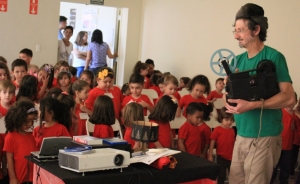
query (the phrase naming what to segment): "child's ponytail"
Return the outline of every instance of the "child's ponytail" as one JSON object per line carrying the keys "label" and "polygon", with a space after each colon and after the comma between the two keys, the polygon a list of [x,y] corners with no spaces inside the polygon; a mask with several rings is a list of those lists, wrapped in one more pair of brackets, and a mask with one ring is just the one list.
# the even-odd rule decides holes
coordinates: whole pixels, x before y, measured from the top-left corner
{"label": "child's ponytail", "polygon": [[148,67],[149,66],[145,63],[140,62],[142,61],[138,61],[135,65],[133,70],[133,74],[140,74],[141,70],[141,69],[146,70]]}
{"label": "child's ponytail", "polygon": [[84,89],[84,87],[89,86],[89,84],[85,81],[81,80],[78,80],[74,81],[74,83],[71,83],[68,90],[68,94],[72,96],[75,96],[75,92],[77,91],[81,92],[80,91]]}

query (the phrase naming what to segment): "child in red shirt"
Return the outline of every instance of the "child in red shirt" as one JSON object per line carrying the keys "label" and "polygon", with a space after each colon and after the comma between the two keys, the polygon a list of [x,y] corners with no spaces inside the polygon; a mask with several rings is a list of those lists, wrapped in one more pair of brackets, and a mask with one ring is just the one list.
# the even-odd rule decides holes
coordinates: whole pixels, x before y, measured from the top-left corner
{"label": "child in red shirt", "polygon": [[133,102],[138,103],[143,106],[144,110],[144,116],[147,116],[147,110],[150,111],[150,114],[153,110],[153,105],[148,96],[143,94],[141,94],[143,87],[144,81],[144,77],[139,74],[132,74],[129,80],[129,85],[131,93],[131,95],[125,97],[122,102],[121,107],[122,109],[128,104]]}
{"label": "child in red shirt", "polygon": [[71,83],[76,82],[74,81],[78,80],[77,75],[77,68],[73,67],[74,66],[69,66],[69,70],[72,76],[71,79]]}
{"label": "child in red shirt", "polygon": [[[38,147],[39,149],[42,143],[43,139],[43,138],[47,137],[60,136],[70,136],[70,134],[68,130],[71,128],[72,123],[70,114],[66,108],[67,106],[63,103],[62,103],[57,99],[54,98],[50,96],[51,97],[44,97],[40,102],[40,126],[36,127],[33,132],[33,135],[35,139],[37,148]],[[62,95],[62,94],[57,97],[61,99],[65,98]]]}
{"label": "child in red shirt", "polygon": [[[203,75],[196,75],[191,81],[188,89],[191,93],[187,95],[185,95],[181,98],[179,103],[180,109],[181,111],[183,108],[183,116],[186,117],[186,109],[189,103],[194,102],[202,103],[207,104],[207,101],[203,94],[209,94],[211,89],[209,81],[207,77]],[[180,110],[177,114],[177,115],[179,118],[181,114]]]}
{"label": "child in red shirt", "polygon": [[216,89],[216,90],[210,92],[206,99],[207,99],[207,101],[212,103],[212,102],[216,101],[217,98],[223,98],[223,94],[222,92],[224,88],[225,84],[224,83],[224,78],[218,78],[215,83]]}
{"label": "child in red shirt", "polygon": [[130,91],[129,85],[130,84],[127,83],[123,84],[123,85],[121,89],[122,94],[123,98],[122,96],[122,102],[125,97],[130,95],[131,94]]}
{"label": "child in red shirt", "polygon": [[[156,91],[158,95],[159,96],[160,96],[162,92],[161,91],[158,85],[158,82],[157,82],[161,77],[161,75],[157,73],[153,73],[153,74],[150,79],[150,81],[152,85],[149,89],[152,89]],[[155,102],[154,103],[155,105]]]}
{"label": "child in red shirt", "polygon": [[158,102],[160,98],[164,95],[173,95],[177,100],[179,102],[181,98],[180,94],[176,91],[176,90],[178,86],[178,82],[177,78],[170,74],[165,76],[164,75],[163,82],[163,91],[159,97],[156,102]]}
{"label": "child in red shirt", "polygon": [[37,74],[38,84],[38,95],[40,99],[43,98],[46,92],[53,87],[52,85],[54,77],[54,69],[52,65],[50,64],[43,64],[39,69]]}
{"label": "child in red shirt", "polygon": [[[292,153],[293,143],[293,139],[295,131],[296,116],[293,110],[294,106],[290,106],[282,109],[282,114],[283,130],[281,134],[282,140],[282,149],[280,157],[278,163],[274,169],[270,184],[274,183],[277,176],[277,171],[280,166],[280,173],[279,177],[280,183],[288,183],[290,171],[290,167],[291,163],[290,164]],[[297,100],[297,96],[296,94],[296,98]]]}
{"label": "child in red shirt", "polygon": [[178,86],[177,91],[181,91],[182,89],[187,87],[189,82],[190,82],[191,79],[188,77],[181,77],[180,79],[179,88]]}
{"label": "child in red shirt", "polygon": [[19,86],[23,77],[26,75],[27,75],[28,68],[27,64],[24,60],[20,59],[15,59],[17,60],[14,60],[11,66],[12,73],[15,79],[15,81],[13,81],[13,82],[16,87],[16,95],[17,95],[19,88]]}
{"label": "child in red shirt", "polygon": [[187,107],[187,121],[180,127],[178,137],[178,148],[179,150],[196,156],[200,156],[201,152],[200,153],[201,141],[201,135],[199,127],[198,129],[198,124],[200,124],[201,120],[203,117],[203,110],[199,104],[200,103],[192,102]]}
{"label": "child in red shirt", "polygon": [[10,180],[10,183],[20,183],[33,182],[33,164],[29,162],[25,157],[29,155],[32,151],[36,151],[38,150],[35,144],[34,138],[29,130],[32,130],[33,124],[37,117],[38,112],[35,108],[34,104],[30,101],[26,100],[20,100],[13,106],[9,110],[6,115],[5,120],[6,128],[8,132],[6,136],[3,150],[6,154],[8,166],[8,172]]}
{"label": "child in red shirt", "polygon": [[144,121],[143,108],[140,104],[136,103],[131,103],[127,105],[126,105],[124,109],[123,120],[126,130],[125,129],[124,140],[125,140],[130,144],[132,149],[138,151],[136,150],[140,149],[140,142],[138,142],[134,140],[131,139],[132,128],[131,126],[133,121]]}
{"label": "child in red shirt", "polygon": [[58,84],[58,82],[57,77],[59,73],[63,71],[68,72],[69,70],[69,65],[67,61],[65,61],[61,60],[63,61],[58,61],[54,66],[54,78],[52,84],[53,87],[59,87]]}
{"label": "child in red shirt", "polygon": [[174,148],[174,140],[172,132],[170,125],[170,121],[174,120],[176,114],[177,106],[178,108],[178,103],[177,99],[167,95],[164,95],[158,102],[154,108],[153,112],[148,117],[151,123],[152,122],[157,123],[159,126],[158,137],[158,141],[154,143],[149,143],[148,147],[151,148]]}
{"label": "child in red shirt", "polygon": [[215,128],[212,133],[210,139],[211,137],[211,141],[210,143],[208,160],[213,161],[213,157],[212,156],[215,145],[216,144],[217,163],[221,166],[221,171],[219,172],[218,179],[218,184],[224,184],[226,177],[227,173],[226,170],[230,171],[230,167],[232,158],[233,149],[235,141],[235,132],[231,127],[232,123],[234,122],[234,118],[232,114],[226,112],[227,109],[224,107],[220,109],[220,112],[217,119],[220,124],[221,122],[221,125]]}
{"label": "child in red shirt", "polygon": [[147,76],[149,67],[148,64],[144,63],[143,63],[140,61],[138,61],[135,66],[133,70],[133,74],[139,74],[143,76],[144,78],[144,86],[143,84],[144,88],[143,86],[144,89],[149,89],[150,85],[150,81],[148,77]]}
{"label": "child in red shirt", "polygon": [[90,89],[93,89],[94,87],[94,81],[95,83],[94,79],[94,75],[93,72],[92,72],[89,70],[84,70],[80,75],[79,80],[81,80],[85,81],[90,85]]}
{"label": "child in red shirt", "polygon": [[[11,81],[11,78],[9,70],[6,64],[2,62],[0,62],[0,82],[7,80]],[[1,55],[0,58],[1,60]]]}
{"label": "child in red shirt", "polygon": [[113,90],[110,89],[111,85],[112,81],[113,83],[114,74],[112,69],[108,67],[102,67],[98,70],[97,83],[98,85],[89,92],[89,95],[85,103],[87,108],[92,111],[93,111],[94,103],[97,97],[101,95],[106,95],[112,98],[114,104],[115,118],[119,119],[120,109],[120,102],[118,97],[114,95],[114,94]]}
{"label": "child in red shirt", "polygon": [[94,104],[93,112],[89,120],[94,125],[95,123],[93,136],[99,138],[109,138],[114,137],[114,133],[112,127],[111,127],[115,122],[115,118],[114,105],[112,100],[109,96],[103,95],[98,97],[97,98]]}
{"label": "child in red shirt", "polygon": [[57,77],[57,86],[64,92],[68,92],[69,87],[71,82],[71,74],[67,71],[63,71],[59,73]]}
{"label": "child in red shirt", "polygon": [[82,116],[81,118],[81,114],[86,114],[91,115],[92,113],[85,105],[84,101],[87,99],[90,88],[88,83],[84,81],[80,80],[78,80],[71,84],[69,91],[69,94],[74,97],[76,103],[75,108],[75,114],[78,121],[77,125],[73,125],[74,135],[87,135],[86,124],[86,118],[85,120]]}

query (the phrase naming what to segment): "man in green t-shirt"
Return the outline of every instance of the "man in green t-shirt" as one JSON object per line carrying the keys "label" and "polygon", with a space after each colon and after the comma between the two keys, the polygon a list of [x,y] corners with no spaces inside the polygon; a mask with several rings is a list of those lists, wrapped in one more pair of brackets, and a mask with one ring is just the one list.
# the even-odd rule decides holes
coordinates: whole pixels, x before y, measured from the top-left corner
{"label": "man in green t-shirt", "polygon": [[263,8],[255,4],[249,3],[241,7],[236,15],[234,27],[234,38],[239,41],[239,46],[247,51],[237,56],[237,67],[239,72],[256,68],[260,61],[265,59],[270,60],[275,64],[277,80],[280,92],[274,96],[266,100],[258,101],[247,101],[240,99],[229,99],[229,103],[237,103],[237,106],[230,106],[227,102],[226,107],[229,112],[234,114],[237,127],[237,136],[234,148],[230,172],[229,183],[236,184],[264,184],[269,183],[272,175],[273,169],[276,165],[280,156],[281,148],[281,133],[282,129],[281,114],[281,108],[293,105],[296,103],[295,97],[285,58],[281,53],[274,49],[265,45],[264,42],[266,40],[268,25],[268,19],[264,16],[264,12]]}

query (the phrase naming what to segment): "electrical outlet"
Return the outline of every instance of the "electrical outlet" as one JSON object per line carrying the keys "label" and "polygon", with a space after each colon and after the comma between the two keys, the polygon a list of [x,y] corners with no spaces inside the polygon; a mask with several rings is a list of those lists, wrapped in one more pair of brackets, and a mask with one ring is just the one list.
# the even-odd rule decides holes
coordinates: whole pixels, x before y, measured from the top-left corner
{"label": "electrical outlet", "polygon": [[38,43],[36,46],[36,52],[40,52],[41,51],[41,47]]}

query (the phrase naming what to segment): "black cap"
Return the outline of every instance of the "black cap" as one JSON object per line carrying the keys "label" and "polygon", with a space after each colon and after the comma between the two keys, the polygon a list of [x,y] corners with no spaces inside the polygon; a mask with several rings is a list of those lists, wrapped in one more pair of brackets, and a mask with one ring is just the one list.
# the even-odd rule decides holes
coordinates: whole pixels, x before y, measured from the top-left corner
{"label": "black cap", "polygon": [[248,3],[246,4],[240,8],[241,9],[237,12],[235,20],[236,18],[236,20],[242,18],[250,19],[250,18],[252,19],[256,17],[264,17],[264,11],[262,7],[258,5],[252,3]]}

